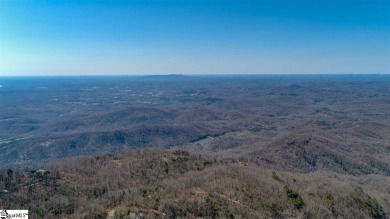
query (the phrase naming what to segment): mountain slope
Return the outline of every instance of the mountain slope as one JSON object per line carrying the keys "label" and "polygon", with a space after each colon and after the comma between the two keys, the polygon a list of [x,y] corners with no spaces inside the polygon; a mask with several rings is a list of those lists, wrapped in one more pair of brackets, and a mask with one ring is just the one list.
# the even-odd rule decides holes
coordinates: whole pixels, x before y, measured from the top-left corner
{"label": "mountain slope", "polygon": [[32,218],[56,218],[60,217],[75,218],[104,218],[109,214],[119,218],[137,215],[143,215],[149,218],[195,218],[199,217],[208,218],[356,218],[388,218],[390,203],[386,198],[390,193],[390,180],[376,175],[363,177],[368,181],[363,185],[358,184],[364,178],[356,178],[325,172],[316,172],[305,174],[300,174],[267,170],[247,163],[229,163],[213,160],[183,151],[144,150],[123,152],[119,155],[106,154],[93,157],[77,158],[63,160],[41,171],[0,170],[0,205],[1,209],[28,208]]}

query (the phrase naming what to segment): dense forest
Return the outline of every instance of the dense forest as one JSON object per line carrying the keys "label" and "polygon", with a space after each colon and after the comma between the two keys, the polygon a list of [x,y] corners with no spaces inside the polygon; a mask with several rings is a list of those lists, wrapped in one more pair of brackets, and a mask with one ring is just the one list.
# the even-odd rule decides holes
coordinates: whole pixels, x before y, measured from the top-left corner
{"label": "dense forest", "polygon": [[32,218],[289,218],[390,218],[390,77],[386,75],[342,75],[330,77],[322,75],[260,76],[193,76],[172,75],[168,76],[120,77],[73,77],[1,78],[0,103],[0,209],[28,209]]}
{"label": "dense forest", "polygon": [[104,154],[91,157],[76,157],[65,159],[44,167],[45,169],[9,169],[0,171],[0,207],[7,209],[29,209],[31,218],[379,218],[388,218],[390,207],[389,197],[390,179],[379,175],[370,175],[362,177],[356,177],[326,172],[296,173],[268,170],[243,161],[213,159],[181,150],[153,150],[127,151],[116,155]]}

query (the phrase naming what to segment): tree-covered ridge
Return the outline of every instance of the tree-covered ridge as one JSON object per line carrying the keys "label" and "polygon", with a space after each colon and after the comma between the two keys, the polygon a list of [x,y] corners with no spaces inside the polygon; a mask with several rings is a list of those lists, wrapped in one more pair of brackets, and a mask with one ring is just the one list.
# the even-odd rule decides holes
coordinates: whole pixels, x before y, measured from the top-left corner
{"label": "tree-covered ridge", "polygon": [[375,190],[374,184],[367,184],[361,187],[347,176],[317,172],[304,174],[283,172],[268,170],[245,162],[217,160],[179,150],[173,151],[155,150],[129,151],[117,155],[105,154],[92,157],[69,158],[38,170],[3,169],[0,173],[0,209],[29,209],[31,218],[134,218],[138,217],[151,218],[304,218],[388,218],[390,205],[388,197],[389,178],[370,178],[383,185]]}

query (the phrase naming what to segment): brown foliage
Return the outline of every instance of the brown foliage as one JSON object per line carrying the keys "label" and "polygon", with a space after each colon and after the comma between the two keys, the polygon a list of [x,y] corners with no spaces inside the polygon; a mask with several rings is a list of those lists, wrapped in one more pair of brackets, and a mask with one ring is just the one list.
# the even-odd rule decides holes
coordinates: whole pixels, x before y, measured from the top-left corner
{"label": "brown foliage", "polygon": [[[266,217],[279,218],[299,217],[332,218],[340,217],[347,218],[385,218],[389,210],[389,202],[381,197],[367,184],[367,191],[341,175],[337,177],[328,173],[311,173],[307,174],[272,171],[254,166],[249,163],[216,161],[184,151],[146,150],[142,151],[127,151],[117,155],[103,154],[88,158],[72,158],[61,161],[54,165],[44,167],[49,171],[40,171],[2,170],[0,174],[1,198],[0,207],[8,209],[25,208],[30,210],[32,218],[105,218],[111,211],[116,218],[127,218],[129,214],[142,214],[149,218],[194,218],[198,217],[211,218],[262,218]],[[382,179],[384,183],[389,179]]]}

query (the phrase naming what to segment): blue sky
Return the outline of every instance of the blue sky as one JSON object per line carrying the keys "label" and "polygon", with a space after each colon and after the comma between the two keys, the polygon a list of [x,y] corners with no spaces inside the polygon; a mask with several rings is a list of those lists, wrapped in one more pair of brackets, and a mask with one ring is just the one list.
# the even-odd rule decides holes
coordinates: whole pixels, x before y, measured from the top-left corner
{"label": "blue sky", "polygon": [[66,1],[0,0],[0,75],[89,75],[112,74],[241,74],[261,73],[266,74],[315,73],[390,73],[390,0],[260,0],[256,1],[234,0],[204,0],[150,1],[146,0],[110,1]]}

